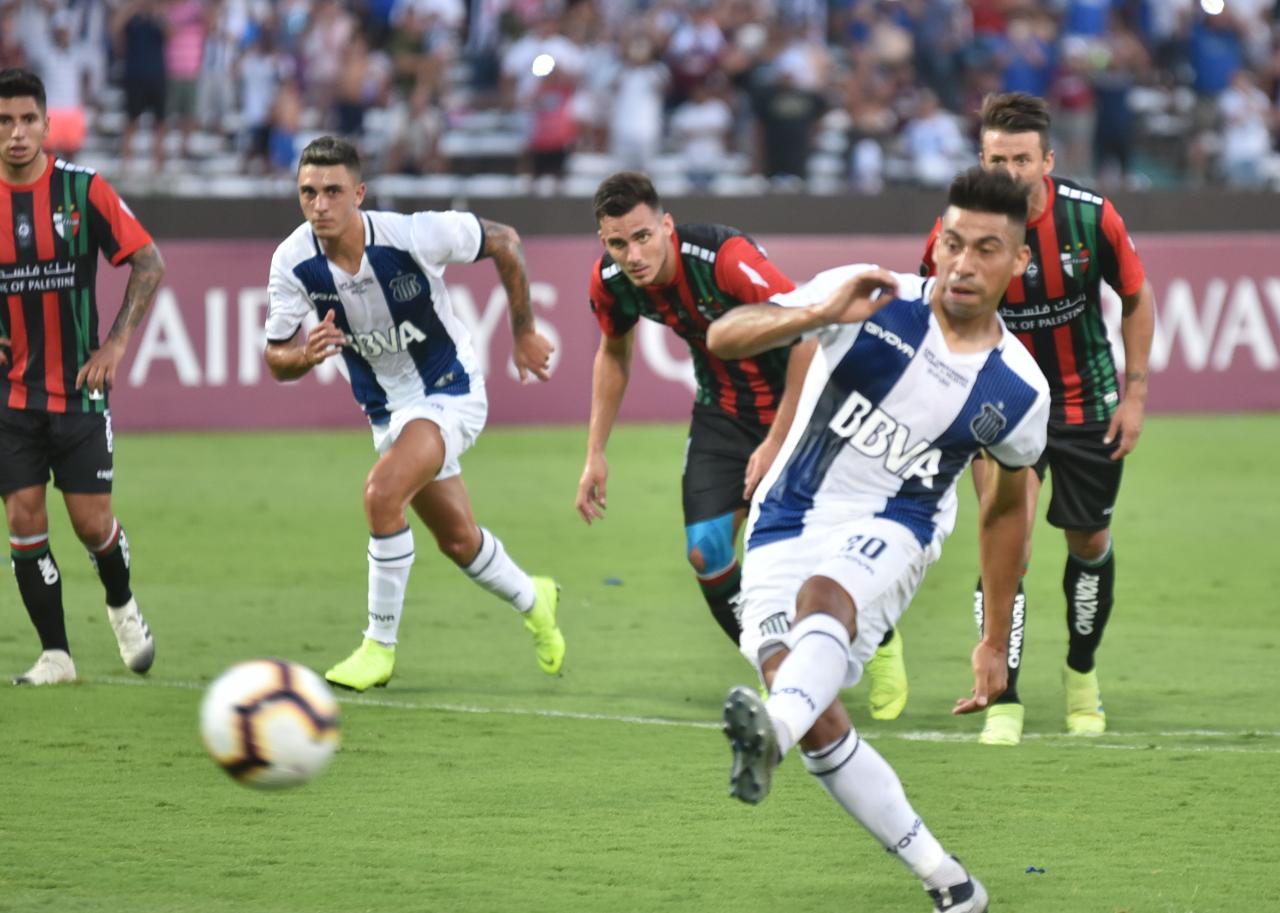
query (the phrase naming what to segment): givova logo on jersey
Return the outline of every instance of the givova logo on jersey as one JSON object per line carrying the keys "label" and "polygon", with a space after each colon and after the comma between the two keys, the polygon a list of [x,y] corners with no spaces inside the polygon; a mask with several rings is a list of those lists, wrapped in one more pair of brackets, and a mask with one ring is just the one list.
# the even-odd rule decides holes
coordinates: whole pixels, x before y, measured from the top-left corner
{"label": "givova logo on jersey", "polygon": [[882,459],[886,469],[904,480],[919,479],[924,487],[932,489],[934,477],[940,469],[941,451],[927,438],[911,442],[911,429],[871,403],[865,396],[855,391],[848,398],[829,423],[829,428],[862,454],[875,459]]}
{"label": "givova logo on jersey", "polygon": [[354,349],[363,357],[367,359],[386,354],[395,354],[405,351],[411,343],[426,341],[427,335],[411,321],[406,319],[389,326],[383,330],[375,330],[368,333],[345,334],[348,346]]}

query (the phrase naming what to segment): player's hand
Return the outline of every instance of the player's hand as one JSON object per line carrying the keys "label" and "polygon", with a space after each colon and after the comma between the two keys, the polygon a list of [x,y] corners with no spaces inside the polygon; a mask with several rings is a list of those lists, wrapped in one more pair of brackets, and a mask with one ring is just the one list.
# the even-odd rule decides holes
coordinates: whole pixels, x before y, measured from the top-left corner
{"label": "player's hand", "polygon": [[972,661],[975,683],[970,697],[957,699],[952,712],[957,715],[984,710],[1002,694],[1007,686],[1007,648],[998,648],[981,640],[973,651]]}
{"label": "player's hand", "polygon": [[1134,450],[1143,427],[1145,405],[1140,399],[1125,397],[1121,402],[1113,416],[1103,442],[1108,445],[1119,436],[1118,445],[1110,456],[1111,461],[1119,460]]}
{"label": "player's hand", "polygon": [[521,383],[527,383],[529,372],[541,381],[549,381],[551,376],[551,355],[556,350],[551,341],[534,330],[530,329],[516,336],[514,343],[513,358]]}
{"label": "player's hand", "polygon": [[89,358],[77,374],[75,384],[77,390],[87,387],[91,394],[100,396],[114,387],[115,372],[125,352],[126,343],[118,338],[108,336],[101,346],[90,354]]}
{"label": "player's hand", "polygon": [[334,310],[330,309],[325,315],[322,321],[309,332],[304,347],[304,353],[308,367],[312,367],[339,353],[346,342],[345,334],[336,326]]}
{"label": "player's hand", "polygon": [[782,440],[776,440],[771,436],[766,436],[765,440],[754,450],[748,460],[744,480],[743,499],[749,501],[754,491],[763,477],[770,469],[781,447]]}
{"label": "player's hand", "polygon": [[[897,279],[887,270],[877,268],[866,271],[847,281],[815,309],[824,324],[844,324],[865,321],[889,302],[898,293]],[[886,293],[876,297],[877,291]]]}
{"label": "player's hand", "polygon": [[606,458],[602,455],[588,456],[579,484],[575,507],[588,525],[597,519],[603,519],[607,505],[606,488],[608,469]]}

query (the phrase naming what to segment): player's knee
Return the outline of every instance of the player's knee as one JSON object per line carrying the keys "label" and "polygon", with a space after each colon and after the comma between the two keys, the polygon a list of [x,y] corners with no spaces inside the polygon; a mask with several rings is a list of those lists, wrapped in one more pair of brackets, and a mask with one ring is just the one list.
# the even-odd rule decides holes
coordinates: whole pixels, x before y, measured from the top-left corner
{"label": "player's knee", "polygon": [[437,547],[442,554],[460,567],[466,567],[475,559],[481,544],[481,538],[478,529],[459,528],[446,530],[436,535]]}
{"label": "player's knee", "polygon": [[1083,561],[1090,562],[1097,561],[1103,558],[1111,547],[1111,540],[1109,529],[1105,528],[1097,531],[1068,531],[1067,536],[1067,543],[1070,554]]}
{"label": "player's knee", "polygon": [[73,528],[78,538],[86,547],[96,548],[112,537],[114,523],[112,517],[109,513],[105,519],[99,517],[81,518],[73,522]]}
{"label": "player's knee", "polygon": [[852,639],[856,634],[856,607],[850,594],[831,578],[818,575],[809,578],[802,584],[796,598],[796,622],[807,616],[820,613],[831,615],[844,624]]}
{"label": "player's knee", "polygon": [[736,560],[733,524],[733,513],[698,522],[686,527],[687,558],[698,576],[709,576],[718,574],[730,568]]}

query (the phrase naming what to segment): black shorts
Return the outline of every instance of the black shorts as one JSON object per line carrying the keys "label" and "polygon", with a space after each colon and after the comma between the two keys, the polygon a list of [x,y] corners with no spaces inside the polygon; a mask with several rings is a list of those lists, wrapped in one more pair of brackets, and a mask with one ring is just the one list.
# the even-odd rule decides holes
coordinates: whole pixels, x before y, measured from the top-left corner
{"label": "black shorts", "polygon": [[65,493],[84,494],[111,493],[113,466],[113,440],[109,413],[72,413],[60,414],[0,407],[0,495],[6,495],[23,488],[47,484],[51,472],[56,486]]}
{"label": "black shorts", "polygon": [[149,111],[160,122],[165,118],[166,84],[164,80],[137,79],[126,79],[124,83],[126,112],[129,121],[133,122]]}
{"label": "black shorts", "polygon": [[695,405],[690,425],[682,482],[685,526],[748,507],[742,496],[748,459],[767,434],[768,428],[730,416],[713,406]]}
{"label": "black shorts", "polygon": [[1124,460],[1111,461],[1110,456],[1119,446],[1118,438],[1109,444],[1102,443],[1108,428],[1108,424],[1066,425],[1050,423],[1045,450],[1034,469],[1043,481],[1047,469],[1051,477],[1052,494],[1047,514],[1048,523],[1060,529],[1087,531],[1102,529],[1110,525],[1119,490]]}

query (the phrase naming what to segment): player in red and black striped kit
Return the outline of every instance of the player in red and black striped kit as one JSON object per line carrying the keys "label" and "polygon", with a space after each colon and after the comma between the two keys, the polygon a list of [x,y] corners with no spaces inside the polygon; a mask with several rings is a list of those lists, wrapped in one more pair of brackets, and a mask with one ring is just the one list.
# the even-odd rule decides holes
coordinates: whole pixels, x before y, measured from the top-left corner
{"label": "player in red and black striped kit", "polygon": [[[784,347],[748,359],[725,361],[710,354],[705,341],[706,328],[718,315],[743,302],[758,302],[795,287],[747,235],[722,225],[677,225],[663,208],[649,177],[624,171],[604,180],[595,195],[595,216],[605,252],[591,268],[590,304],[603,332],[593,369],[592,406],[585,464],[575,504],[588,524],[604,515],[608,469],[604,451],[628,382],[636,324],[641,317],[663,323],[687,342],[693,361],[697,384],[683,477],[683,503],[688,557],[714,618],[736,645],[739,631],[733,605],[740,577],[735,545],[750,489],[757,482],[780,445],[790,418],[777,422],[786,380],[790,348]],[[771,426],[781,433],[770,439]]]}
{"label": "player in red and black striped kit", "polygon": [[[1049,142],[1050,114],[1044,100],[1022,93],[987,96],[982,107],[981,161],[984,168],[1006,170],[1029,189],[1027,239],[1033,258],[1023,277],[1013,280],[999,309],[1003,320],[1033,355],[1049,381],[1052,396],[1047,449],[1030,477],[1032,513],[1046,470],[1053,476],[1048,522],[1064,530],[1069,553],[1062,583],[1066,597],[1069,644],[1065,672],[1067,731],[1073,734],[1096,735],[1106,731],[1094,656],[1113,606],[1115,564],[1110,525],[1119,489],[1124,457],[1134,449],[1142,429],[1147,392],[1149,356],[1154,325],[1154,294],[1123,221],[1108,198],[1071,181],[1050,177],[1055,158]],[[1014,608],[1007,691],[989,711],[980,741],[986,744],[1017,744],[1021,738],[1024,711],[1015,689],[1024,649],[1025,597],[1020,586]],[[1122,301],[1121,336],[1125,354],[1125,385],[1121,391],[1101,308],[1101,283],[1105,281]],[[932,253],[938,230],[936,225],[925,250],[923,272],[933,272]],[[981,627],[983,600],[980,585],[975,595],[975,614]],[[981,461],[974,461],[974,480],[981,493]]]}
{"label": "player in red and black striped kit", "polygon": [[[771,350],[749,358],[726,360],[709,353],[705,332],[713,319],[742,303],[757,303],[795,288],[750,237],[734,228],[711,224],[677,225],[664,209],[648,176],[624,171],[603,181],[595,196],[595,216],[605,252],[593,265],[590,282],[590,304],[603,332],[593,369],[592,404],[585,463],[575,505],[588,524],[604,515],[608,469],[604,451],[627,386],[636,324],[642,317],[661,323],[685,340],[690,350],[697,383],[682,482],[687,554],[714,618],[736,645],[740,631],[734,609],[740,574],[735,541],[752,491],[766,472],[785,438],[814,348],[812,341]],[[887,654],[868,665],[873,707],[885,680],[901,658]]]}
{"label": "player in red and black striped kit", "polygon": [[[0,71],[0,483],[17,586],[43,646],[39,660],[15,683],[48,684],[75,680],[64,620],[60,572],[49,547],[46,489],[50,476],[62,493],[73,528],[87,549],[106,591],[107,613],[125,664],[135,672],[146,672],[154,660],[154,640],[131,592],[128,544],[112,510],[112,436],[107,396],[131,335],[151,303],[165,269],[150,236],[107,183],[94,172],[50,157],[41,147],[49,128],[44,87],[39,78],[25,70]],[[100,251],[115,265],[128,262],[131,272],[120,313],[100,347],[94,280]]]}

